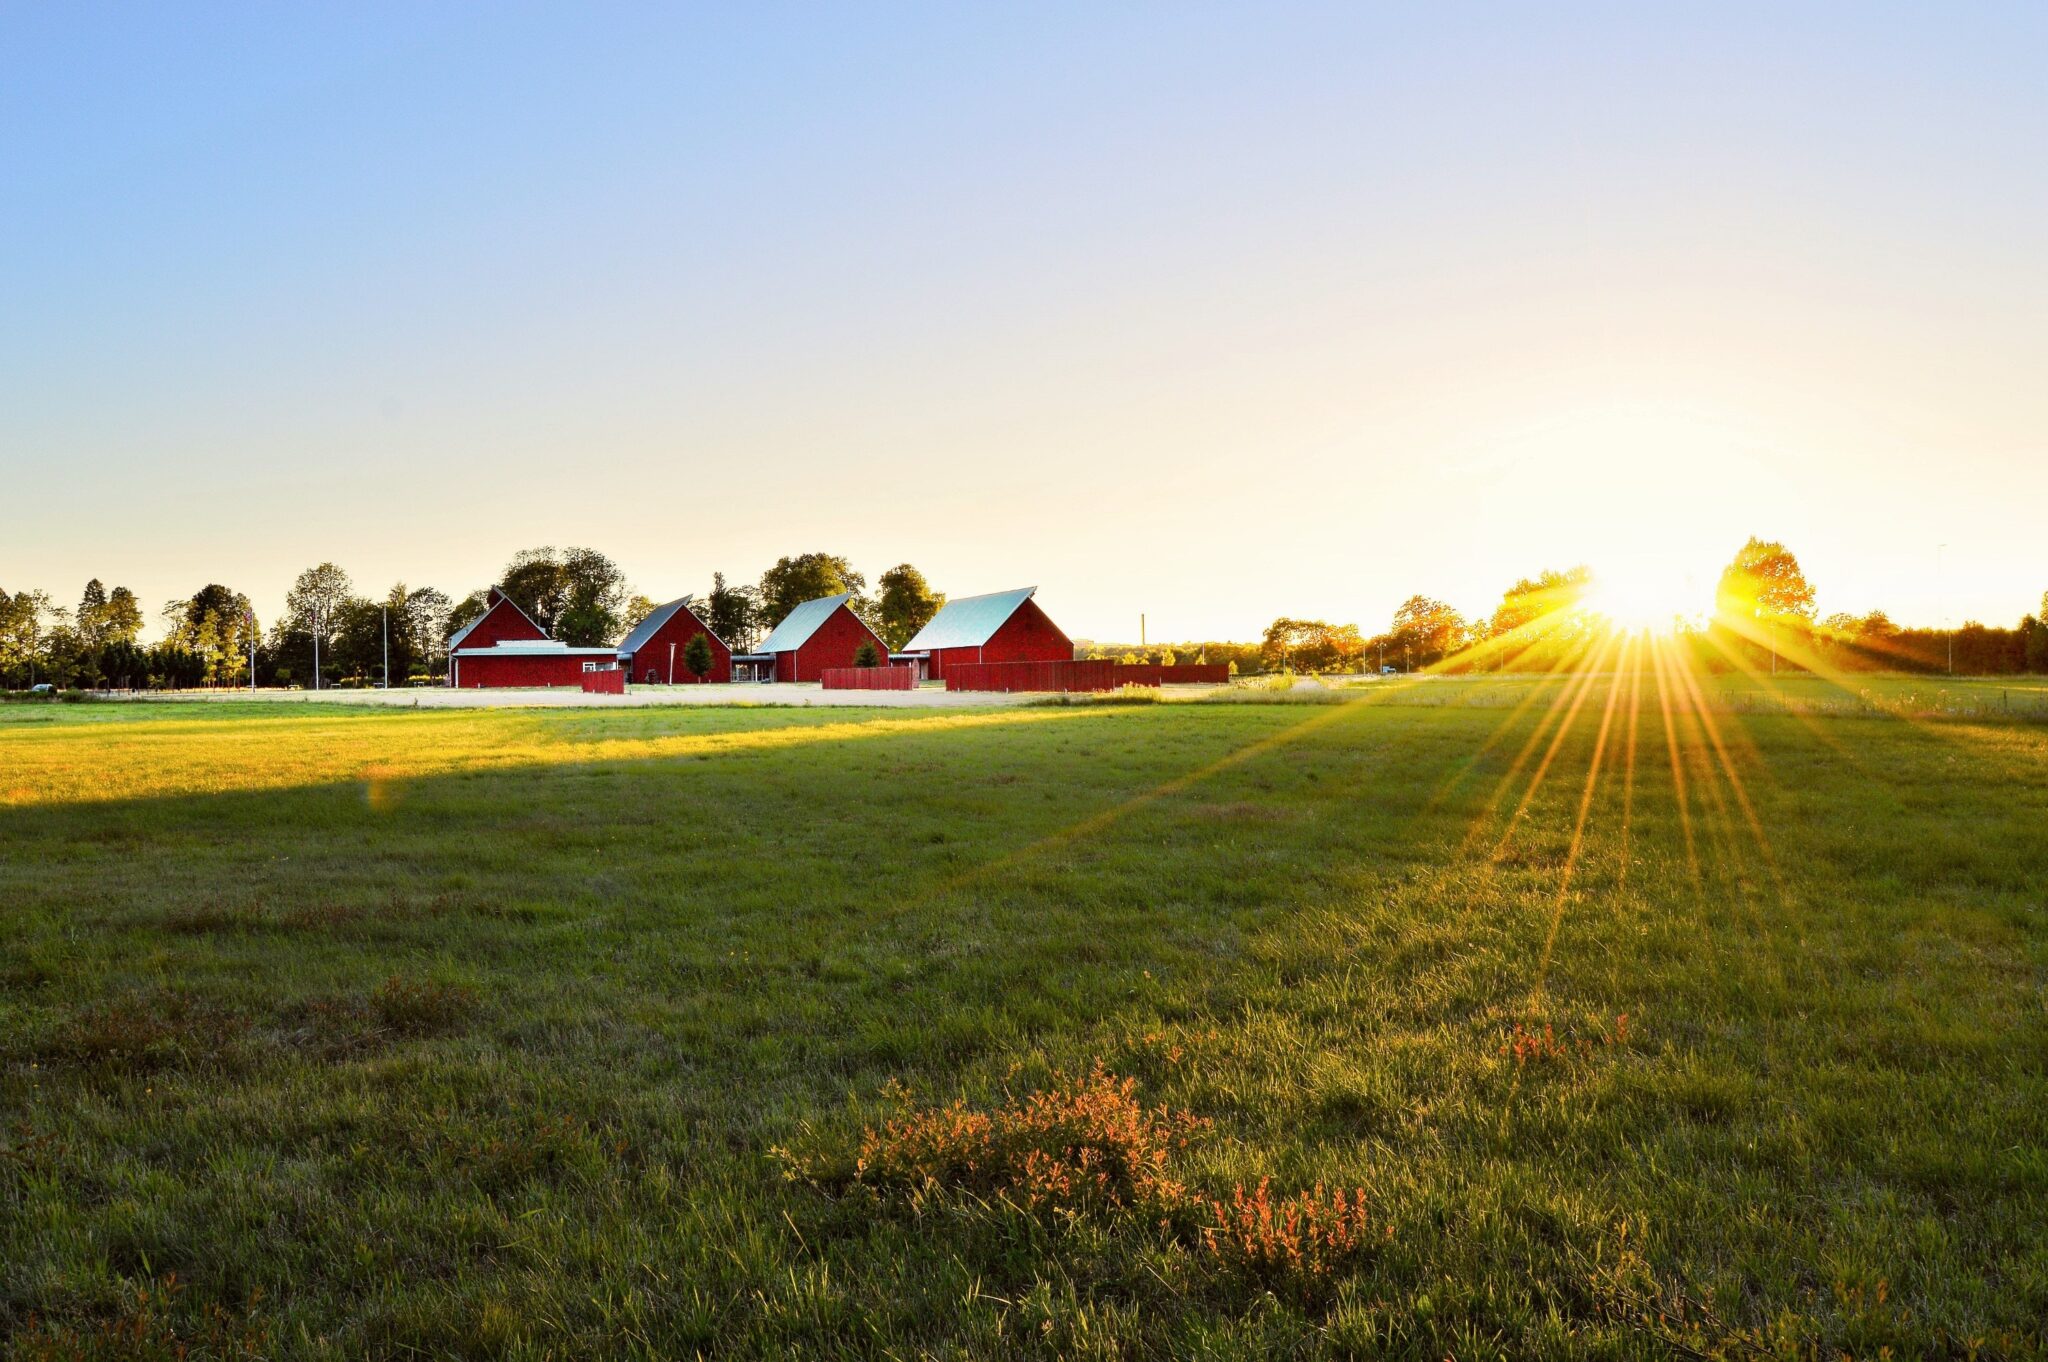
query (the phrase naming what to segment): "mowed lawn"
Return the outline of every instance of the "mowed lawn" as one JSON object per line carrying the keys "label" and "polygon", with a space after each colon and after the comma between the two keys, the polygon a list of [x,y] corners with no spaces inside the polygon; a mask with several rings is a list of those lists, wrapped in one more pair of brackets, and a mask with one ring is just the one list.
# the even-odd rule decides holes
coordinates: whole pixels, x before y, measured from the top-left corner
{"label": "mowed lawn", "polygon": [[[1039,1357],[1295,1356],[1536,1357],[2039,1355],[2048,1309],[2048,724],[1742,713],[1665,717],[1648,691],[1492,682],[1494,704],[1177,704],[950,711],[689,710],[392,712],[280,706],[19,705],[0,709],[0,1346],[4,1356]],[[1038,1192],[936,1156],[930,1181],[877,1175],[877,1151],[908,1130],[979,1129],[1040,1091],[1073,1091],[1099,1062],[1095,1086],[1181,1133],[1155,1170],[1168,1198]],[[1239,1242],[1203,1218],[1267,1178],[1272,1198],[1362,1188],[1366,1228],[1289,1259],[1286,1227]]]}

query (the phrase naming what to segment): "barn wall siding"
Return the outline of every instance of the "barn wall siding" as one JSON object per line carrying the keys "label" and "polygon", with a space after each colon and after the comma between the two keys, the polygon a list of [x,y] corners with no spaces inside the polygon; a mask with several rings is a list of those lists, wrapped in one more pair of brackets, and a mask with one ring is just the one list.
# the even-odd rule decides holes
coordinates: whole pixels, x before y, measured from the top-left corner
{"label": "barn wall siding", "polygon": [[545,639],[545,633],[507,600],[501,599],[492,605],[463,640],[460,647],[467,648],[491,647],[502,641],[524,641]]}
{"label": "barn wall siding", "polygon": [[606,662],[602,656],[542,655],[464,656],[454,659],[459,666],[458,683],[461,688],[490,688],[564,686],[580,688],[585,662]]}
{"label": "barn wall siding", "polygon": [[959,665],[1019,662],[1057,662],[1073,660],[1073,643],[1034,601],[1027,599],[981,647],[936,649],[931,652],[929,676],[935,680],[943,680],[949,667]]}
{"label": "barn wall siding", "polygon": [[777,654],[776,681],[781,682],[818,682],[826,668],[851,668],[854,664],[854,656],[862,640],[872,642],[880,658],[887,659],[888,647],[846,605],[840,605],[798,650]]}
{"label": "barn wall siding", "polygon": [[[731,649],[685,606],[678,611],[638,649],[631,662],[632,679],[643,682],[686,684],[693,681],[683,661],[683,653],[691,638],[700,632],[705,636],[713,654],[712,668],[703,679],[707,683],[729,683],[732,679]],[[673,678],[669,675],[673,642]]]}

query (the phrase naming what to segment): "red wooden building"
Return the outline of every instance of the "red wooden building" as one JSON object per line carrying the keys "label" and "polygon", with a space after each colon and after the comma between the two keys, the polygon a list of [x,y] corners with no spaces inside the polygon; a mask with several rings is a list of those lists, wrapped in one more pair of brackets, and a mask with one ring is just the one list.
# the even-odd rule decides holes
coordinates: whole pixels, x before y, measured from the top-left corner
{"label": "red wooden building", "polygon": [[929,679],[942,680],[950,663],[1062,662],[1074,659],[1073,643],[1034,601],[1035,587],[949,600],[896,657],[917,662]]}
{"label": "red wooden building", "polygon": [[553,640],[509,597],[493,586],[485,613],[452,635],[449,641],[449,686],[458,688],[580,686],[583,672],[615,666],[616,650],[609,648],[573,648]]}
{"label": "red wooden building", "polygon": [[689,683],[700,679],[691,675],[683,657],[692,638],[702,633],[712,653],[712,666],[701,681],[722,684],[732,680],[732,654],[730,649],[693,610],[689,596],[657,607],[629,633],[616,652],[619,666],[627,671],[629,679],[645,683]]}
{"label": "red wooden building", "polygon": [[872,643],[879,661],[887,661],[888,647],[850,608],[850,593],[806,601],[793,608],[754,652],[736,657],[734,661],[754,667],[760,679],[781,682],[818,682],[825,668],[851,667],[862,641]]}

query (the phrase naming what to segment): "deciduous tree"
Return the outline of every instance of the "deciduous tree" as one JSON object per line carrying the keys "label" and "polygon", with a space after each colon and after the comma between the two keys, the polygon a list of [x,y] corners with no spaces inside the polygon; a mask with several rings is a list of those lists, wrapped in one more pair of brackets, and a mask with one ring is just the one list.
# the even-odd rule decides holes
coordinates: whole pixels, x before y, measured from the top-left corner
{"label": "deciduous tree", "polygon": [[499,586],[553,638],[574,646],[599,646],[618,641],[629,594],[623,574],[612,560],[594,549],[574,547],[559,552],[548,546],[517,553],[502,576]]}
{"label": "deciduous tree", "polygon": [[1339,670],[1354,664],[1363,653],[1364,644],[1356,625],[1333,625],[1321,620],[1303,620],[1281,617],[1268,627],[1263,637],[1259,654],[1267,669],[1312,673]]}
{"label": "deciduous tree", "polygon": [[701,682],[711,671],[715,662],[715,656],[708,640],[701,631],[693,634],[682,650],[681,659],[685,670],[694,681]]}
{"label": "deciduous tree", "polygon": [[1780,543],[1751,537],[1723,571],[1716,590],[1716,613],[1726,619],[1766,622],[1785,621],[1811,622],[1814,614],[1815,594],[1795,555]]}
{"label": "deciduous tree", "polygon": [[735,650],[746,651],[753,646],[760,623],[761,609],[758,589],[750,586],[729,587],[722,573],[714,573],[712,589],[707,597],[702,617],[713,632]]}
{"label": "deciduous tree", "polygon": [[95,578],[88,581],[82,593],[80,602],[74,617],[76,631],[81,645],[89,649],[95,649],[102,643],[108,597],[102,582]]}
{"label": "deciduous tree", "polygon": [[905,563],[892,568],[882,574],[878,580],[879,593],[875,608],[874,628],[891,649],[901,649],[938,612],[946,597],[932,591],[923,574],[912,565]]}
{"label": "deciduous tree", "polygon": [[1461,614],[1449,605],[1430,597],[1417,595],[1411,597],[1396,610],[1389,636],[1390,647],[1399,651],[1405,669],[1430,667],[1460,652],[1467,643],[1468,628]]}
{"label": "deciduous tree", "polygon": [[1584,601],[1592,583],[1592,571],[1582,564],[1564,571],[1546,570],[1534,577],[1519,580],[1508,589],[1485,627],[1488,637],[1498,638],[1523,629],[1525,637],[1572,626],[1565,624]]}
{"label": "deciduous tree", "polygon": [[759,587],[760,603],[765,621],[771,626],[781,621],[796,606],[808,600],[845,593],[852,593],[857,613],[865,615],[865,602],[859,599],[865,585],[865,576],[854,571],[846,557],[822,553],[807,553],[793,557],[785,556],[763,574]]}
{"label": "deciduous tree", "polygon": [[286,596],[286,613],[296,623],[301,623],[319,636],[324,648],[332,636],[335,618],[341,607],[354,598],[353,585],[348,574],[332,562],[324,562],[300,573]]}
{"label": "deciduous tree", "polygon": [[102,643],[134,643],[139,636],[143,622],[143,613],[138,599],[134,593],[126,587],[116,586],[109,594],[101,615],[100,630]]}

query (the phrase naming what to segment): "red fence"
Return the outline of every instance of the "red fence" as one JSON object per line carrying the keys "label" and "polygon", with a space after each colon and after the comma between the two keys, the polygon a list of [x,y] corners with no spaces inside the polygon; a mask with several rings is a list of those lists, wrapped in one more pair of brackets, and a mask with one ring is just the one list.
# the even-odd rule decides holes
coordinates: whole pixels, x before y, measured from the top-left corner
{"label": "red fence", "polygon": [[1118,664],[1116,674],[1118,684],[1154,685],[1169,684],[1226,684],[1229,679],[1228,664],[1178,664],[1174,665],[1142,664]]}
{"label": "red fence", "polygon": [[956,691],[1109,691],[1119,684],[1116,673],[1125,669],[1110,661],[1048,661],[968,664],[962,663],[947,666],[945,678],[948,690]]}
{"label": "red fence", "polygon": [[581,690],[587,693],[625,695],[626,672],[622,669],[612,668],[603,670],[586,671],[581,674]]}
{"label": "red fence", "polygon": [[1158,686],[1164,684],[1224,684],[1229,680],[1228,664],[1186,664],[1171,666],[1148,664],[1123,664],[1108,660],[1021,662],[947,665],[945,678],[949,691],[1109,691],[1125,685]]}
{"label": "red fence", "polygon": [[908,691],[916,688],[916,668],[912,666],[883,666],[879,667],[825,668],[820,673],[822,688],[829,690],[873,690]]}

